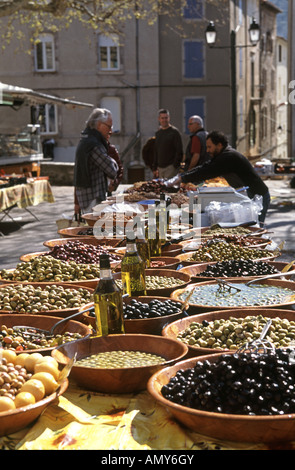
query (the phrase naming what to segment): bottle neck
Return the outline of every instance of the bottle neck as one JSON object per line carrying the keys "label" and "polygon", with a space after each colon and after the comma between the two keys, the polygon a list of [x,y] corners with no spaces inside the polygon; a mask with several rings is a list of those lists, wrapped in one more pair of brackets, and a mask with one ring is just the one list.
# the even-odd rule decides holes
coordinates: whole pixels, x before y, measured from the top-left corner
{"label": "bottle neck", "polygon": [[137,252],[136,242],[135,240],[133,241],[127,241],[126,248],[126,252],[130,253],[133,252]]}
{"label": "bottle neck", "polygon": [[113,277],[113,276],[111,268],[105,268],[105,267],[100,269],[100,279],[112,279]]}

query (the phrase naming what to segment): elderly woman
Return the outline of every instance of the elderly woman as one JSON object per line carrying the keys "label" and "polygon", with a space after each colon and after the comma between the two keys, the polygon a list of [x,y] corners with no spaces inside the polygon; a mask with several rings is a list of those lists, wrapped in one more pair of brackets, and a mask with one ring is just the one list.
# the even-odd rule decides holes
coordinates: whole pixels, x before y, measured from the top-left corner
{"label": "elderly woman", "polygon": [[118,171],[118,165],[114,159],[110,157],[108,153],[109,147],[108,139],[112,129],[112,114],[108,109],[97,108],[92,111],[87,121],[76,150],[76,154],[74,174],[74,182],[76,199],[82,213],[92,212],[92,207],[106,199],[108,188],[108,178],[112,180],[116,178]]}

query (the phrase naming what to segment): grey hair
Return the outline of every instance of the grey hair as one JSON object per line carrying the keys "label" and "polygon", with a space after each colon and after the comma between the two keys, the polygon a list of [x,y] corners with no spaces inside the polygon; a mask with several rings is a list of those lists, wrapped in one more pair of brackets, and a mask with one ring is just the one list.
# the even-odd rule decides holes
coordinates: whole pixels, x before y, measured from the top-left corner
{"label": "grey hair", "polygon": [[90,128],[96,128],[96,122],[99,121],[103,123],[107,121],[108,119],[113,117],[110,110],[103,108],[95,108],[91,113],[86,122],[86,126]]}
{"label": "grey hair", "polygon": [[202,128],[203,126],[203,120],[200,116],[196,115],[192,116],[190,118],[193,122],[198,123]]}

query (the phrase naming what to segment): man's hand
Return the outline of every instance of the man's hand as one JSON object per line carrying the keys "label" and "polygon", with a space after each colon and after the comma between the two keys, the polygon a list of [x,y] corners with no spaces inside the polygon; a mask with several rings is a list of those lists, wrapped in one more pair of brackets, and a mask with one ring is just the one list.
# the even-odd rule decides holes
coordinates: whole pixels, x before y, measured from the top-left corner
{"label": "man's hand", "polygon": [[166,181],[164,181],[164,185],[167,187],[179,187],[181,183],[181,175],[179,174],[174,177]]}

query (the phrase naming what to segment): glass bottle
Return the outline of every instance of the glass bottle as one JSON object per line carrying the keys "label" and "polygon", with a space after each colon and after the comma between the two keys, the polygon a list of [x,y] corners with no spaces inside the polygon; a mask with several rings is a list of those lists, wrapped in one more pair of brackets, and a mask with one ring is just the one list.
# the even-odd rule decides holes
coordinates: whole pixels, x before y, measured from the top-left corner
{"label": "glass bottle", "polygon": [[150,248],[150,256],[152,257],[161,256],[162,251],[161,246],[161,241],[159,231],[157,224],[156,210],[154,206],[149,208],[148,223],[145,230],[145,232],[146,238],[149,244]]}
{"label": "glass bottle", "polygon": [[131,297],[142,296],[146,295],[145,266],[145,262],[140,256],[137,249],[135,239],[127,235],[126,240],[126,250],[123,258],[121,262],[121,272],[122,286],[123,294],[127,294]]}
{"label": "glass bottle", "polygon": [[146,240],[145,234],[142,230],[138,230],[138,232],[136,236],[136,245],[139,256],[145,261],[145,266],[146,268],[150,268],[151,263],[150,254],[150,246],[147,239]]}
{"label": "glass bottle", "polygon": [[111,334],[124,334],[125,332],[123,314],[123,306],[122,291],[113,278],[112,269],[111,271],[109,256],[108,254],[102,254],[100,257],[100,279],[94,292],[94,305],[96,321],[96,336],[103,336]]}

